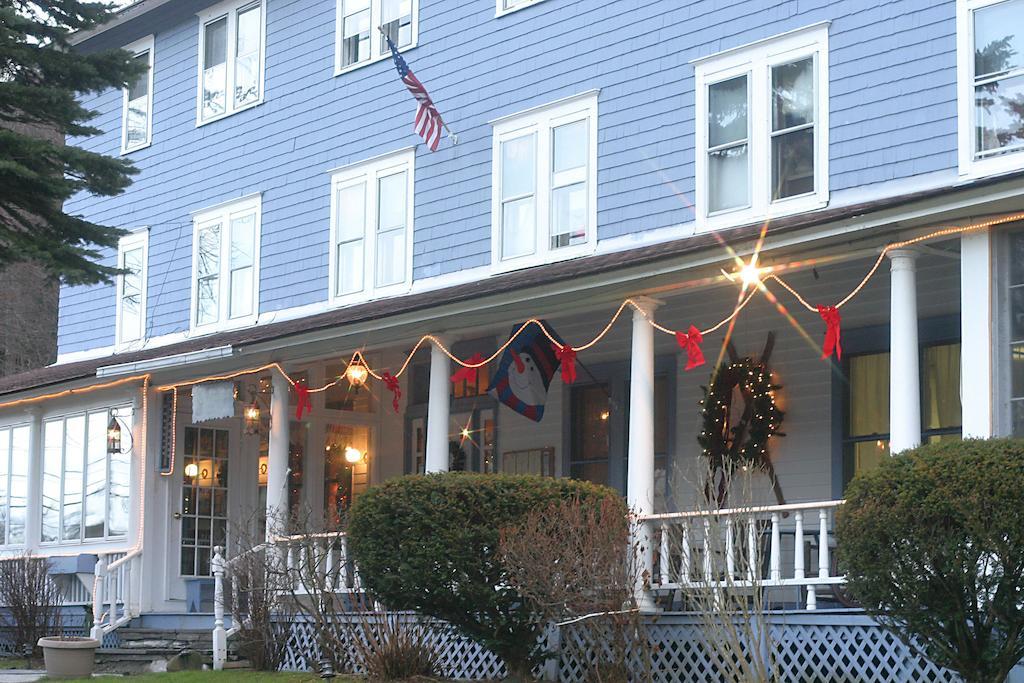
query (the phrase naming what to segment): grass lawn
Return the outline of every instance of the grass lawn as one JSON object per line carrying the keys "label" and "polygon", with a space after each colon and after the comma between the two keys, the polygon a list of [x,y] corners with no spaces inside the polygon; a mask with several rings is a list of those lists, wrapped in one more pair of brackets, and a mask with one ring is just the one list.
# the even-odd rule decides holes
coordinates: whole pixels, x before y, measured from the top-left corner
{"label": "grass lawn", "polygon": [[[257,672],[246,670],[230,670],[221,672],[205,671],[190,671],[167,673],[145,674],[128,676],[123,679],[112,677],[106,679],[112,682],[122,680],[133,683],[137,681],[144,681],[148,683],[209,683],[226,682],[234,680],[242,680],[255,683],[309,683],[322,680],[316,674],[308,673],[277,673]],[[357,681],[365,681],[365,679],[340,676],[332,680],[341,683],[351,683]],[[93,679],[80,679],[80,683],[105,679]]]}

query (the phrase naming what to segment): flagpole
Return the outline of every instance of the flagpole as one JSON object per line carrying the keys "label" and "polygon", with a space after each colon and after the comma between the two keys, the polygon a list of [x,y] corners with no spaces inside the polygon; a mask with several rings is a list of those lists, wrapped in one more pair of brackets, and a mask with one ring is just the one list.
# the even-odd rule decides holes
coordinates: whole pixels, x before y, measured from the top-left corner
{"label": "flagpole", "polygon": [[[441,122],[444,129],[447,133],[453,144],[453,145],[458,144],[458,136],[451,130],[447,124],[443,119],[438,112],[438,118]],[[386,39],[388,38],[387,34],[383,28],[383,27],[379,25],[378,30]]]}

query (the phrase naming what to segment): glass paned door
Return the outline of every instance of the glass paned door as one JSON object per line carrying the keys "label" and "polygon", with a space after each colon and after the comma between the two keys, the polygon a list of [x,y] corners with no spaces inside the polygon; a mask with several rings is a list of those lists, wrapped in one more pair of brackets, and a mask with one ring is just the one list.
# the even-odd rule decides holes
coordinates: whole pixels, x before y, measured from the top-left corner
{"label": "glass paned door", "polygon": [[227,536],[228,468],[229,434],[228,430],[191,427],[185,427],[184,446],[181,515],[181,540],[180,573],[184,576],[207,576],[211,574],[210,563],[212,546],[225,546]]}
{"label": "glass paned door", "polygon": [[607,485],[609,480],[611,395],[609,384],[602,383],[571,388],[571,432],[570,477]]}
{"label": "glass paned door", "polygon": [[348,425],[326,424],[324,451],[324,490],[325,522],[329,528],[340,528],[352,503],[369,486],[369,466],[371,431],[369,427]]}

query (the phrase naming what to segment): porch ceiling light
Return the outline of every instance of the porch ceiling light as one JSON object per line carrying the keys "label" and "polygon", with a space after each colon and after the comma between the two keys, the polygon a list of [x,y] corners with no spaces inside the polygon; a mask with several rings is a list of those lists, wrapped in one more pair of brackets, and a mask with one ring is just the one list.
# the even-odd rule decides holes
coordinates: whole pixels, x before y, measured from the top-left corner
{"label": "porch ceiling light", "polygon": [[757,267],[755,261],[744,265],[739,271],[739,275],[745,288],[749,288],[759,286],[761,279],[761,269]]}
{"label": "porch ceiling light", "polygon": [[199,469],[197,464],[193,463],[190,463],[184,467],[184,474],[186,477],[193,478],[197,477],[199,473]]}
{"label": "porch ceiling light", "polygon": [[369,374],[366,366],[358,361],[354,361],[346,367],[345,375],[350,384],[357,387],[365,384]]}
{"label": "porch ceiling light", "polygon": [[247,405],[243,411],[245,426],[245,433],[249,435],[253,435],[259,432],[260,419],[261,413],[259,405],[254,396],[252,402]]}
{"label": "porch ceiling light", "polygon": [[107,437],[107,453],[111,454],[120,453],[122,445],[122,436],[120,424],[115,416],[111,416],[110,422],[108,426]]}
{"label": "porch ceiling light", "polygon": [[356,448],[348,445],[344,450],[344,456],[347,463],[352,464],[356,464],[362,461],[366,454]]}

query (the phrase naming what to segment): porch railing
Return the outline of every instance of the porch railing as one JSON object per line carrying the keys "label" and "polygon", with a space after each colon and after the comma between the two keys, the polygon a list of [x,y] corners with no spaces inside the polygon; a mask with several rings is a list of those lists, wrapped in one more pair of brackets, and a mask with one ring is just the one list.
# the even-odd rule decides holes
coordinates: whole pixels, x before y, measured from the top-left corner
{"label": "porch railing", "polygon": [[94,571],[94,584],[92,598],[93,625],[90,636],[102,642],[103,636],[114,631],[140,614],[141,597],[141,548],[131,551],[99,554]]}
{"label": "porch railing", "polygon": [[649,515],[641,518],[648,531],[648,566],[652,567],[651,586],[654,591],[679,590],[683,592],[745,590],[797,587],[806,589],[806,608],[813,611],[817,606],[817,587],[845,584],[845,577],[836,571],[830,558],[835,544],[833,530],[834,512],[845,500]]}
{"label": "porch railing", "polygon": [[322,533],[276,537],[230,558],[225,558],[222,547],[215,547],[211,563],[214,579],[213,665],[215,670],[222,670],[227,658],[227,641],[242,628],[245,618],[241,613],[238,582],[231,582],[232,597],[231,604],[232,627],[225,630],[225,615],[227,608],[224,577],[247,557],[258,556],[272,568],[279,567],[284,581],[283,589],[296,596],[308,595],[315,592],[352,593],[362,591],[359,575],[349,553],[347,535],[343,532],[326,532]]}

